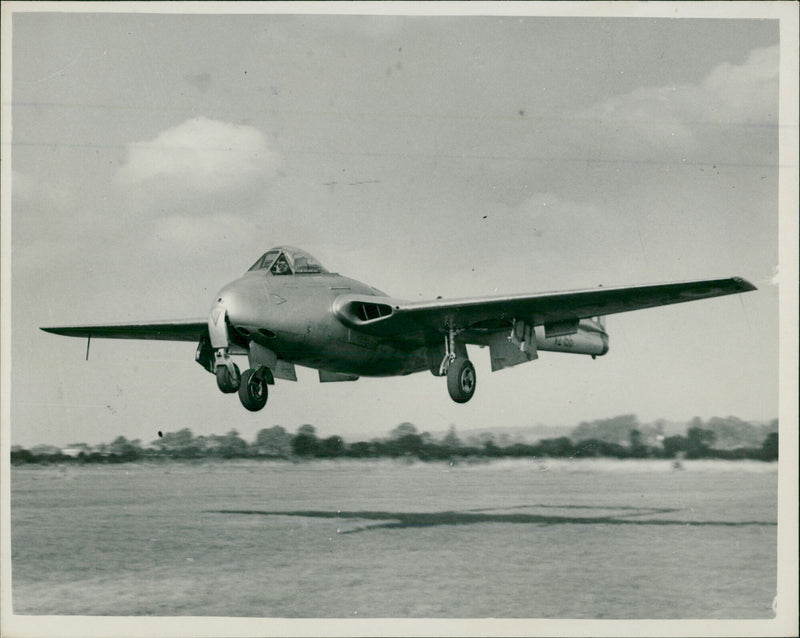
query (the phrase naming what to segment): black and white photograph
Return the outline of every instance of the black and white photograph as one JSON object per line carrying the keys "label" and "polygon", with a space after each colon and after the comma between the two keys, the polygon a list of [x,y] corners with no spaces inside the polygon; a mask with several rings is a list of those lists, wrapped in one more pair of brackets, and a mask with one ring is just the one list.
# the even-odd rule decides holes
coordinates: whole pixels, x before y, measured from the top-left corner
{"label": "black and white photograph", "polygon": [[2,592],[2,636],[519,635],[797,635],[797,578],[798,4],[789,2],[540,3],[3,2],[2,7]]}

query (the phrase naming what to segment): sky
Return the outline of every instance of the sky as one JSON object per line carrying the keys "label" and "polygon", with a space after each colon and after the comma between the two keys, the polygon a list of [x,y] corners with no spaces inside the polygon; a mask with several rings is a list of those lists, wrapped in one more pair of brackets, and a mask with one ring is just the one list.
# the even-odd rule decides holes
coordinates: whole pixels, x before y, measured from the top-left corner
{"label": "sky", "polygon": [[[403,421],[429,432],[565,424],[634,413],[644,422],[730,415],[758,422],[778,417],[779,27],[777,20],[510,16],[203,15],[57,12],[15,13],[12,27],[11,174],[11,444],[108,442],[120,435],[148,443],[160,430],[223,434],[233,428],[248,440],[264,427],[314,424],[320,437],[341,434],[350,441],[382,436]],[[45,334],[40,326],[206,317],[217,290],[240,275],[270,246],[299,245],[329,269],[373,285],[400,299],[415,300],[741,276],[759,286],[753,293],[608,317],[610,352],[599,359],[544,352],[536,362],[491,374],[487,350],[469,348],[478,375],[476,395],[463,406],[450,401],[444,380],[425,374],[320,385],[316,371],[298,368],[298,383],[277,380],[264,411],[249,413],[194,361],[194,344],[94,339],[86,362],[86,341]]]}

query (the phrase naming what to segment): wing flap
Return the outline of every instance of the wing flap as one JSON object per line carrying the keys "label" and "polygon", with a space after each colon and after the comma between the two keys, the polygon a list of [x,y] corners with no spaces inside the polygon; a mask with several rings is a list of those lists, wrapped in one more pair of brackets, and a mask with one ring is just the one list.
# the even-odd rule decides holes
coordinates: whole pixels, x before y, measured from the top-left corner
{"label": "wing flap", "polygon": [[384,336],[406,335],[417,332],[427,333],[444,331],[448,326],[461,330],[483,327],[491,331],[510,323],[514,319],[521,319],[532,325],[550,325],[558,333],[558,328],[587,318],[656,307],[752,291],[756,289],[750,282],[738,277],[635,286],[582,290],[420,302],[405,302],[388,298],[372,298],[374,304],[381,306],[381,311],[368,315],[356,315],[348,309],[357,308],[370,298],[353,295],[345,295],[337,299],[333,311],[352,328],[370,334]]}
{"label": "wing flap", "polygon": [[191,319],[189,320],[174,320],[147,322],[71,326],[49,327],[41,327],[43,331],[64,336],[121,339],[130,339],[197,342],[207,333],[207,319]]}

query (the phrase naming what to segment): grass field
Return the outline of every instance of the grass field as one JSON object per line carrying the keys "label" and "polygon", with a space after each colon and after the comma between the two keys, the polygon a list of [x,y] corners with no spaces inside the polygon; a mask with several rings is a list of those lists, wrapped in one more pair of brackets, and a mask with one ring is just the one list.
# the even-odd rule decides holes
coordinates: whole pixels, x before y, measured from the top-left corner
{"label": "grass field", "polygon": [[18,614],[212,616],[307,618],[421,617],[568,618],[771,618],[776,589],[777,465],[756,462],[694,461],[676,470],[669,461],[501,461],[463,465],[362,461],[293,463],[245,462],[134,464],[111,466],[18,467],[11,469],[13,609]]}

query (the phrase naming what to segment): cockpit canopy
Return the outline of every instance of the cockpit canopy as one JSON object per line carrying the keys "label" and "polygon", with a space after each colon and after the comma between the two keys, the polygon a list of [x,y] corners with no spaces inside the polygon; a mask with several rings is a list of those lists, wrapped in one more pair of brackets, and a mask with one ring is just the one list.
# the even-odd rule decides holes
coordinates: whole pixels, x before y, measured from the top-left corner
{"label": "cockpit canopy", "polygon": [[273,275],[312,274],[326,273],[328,272],[316,259],[306,252],[300,249],[288,246],[281,246],[270,249],[250,267],[248,271],[267,271]]}

